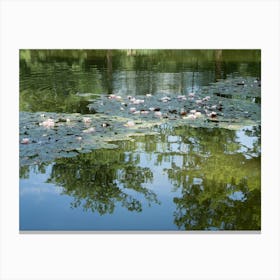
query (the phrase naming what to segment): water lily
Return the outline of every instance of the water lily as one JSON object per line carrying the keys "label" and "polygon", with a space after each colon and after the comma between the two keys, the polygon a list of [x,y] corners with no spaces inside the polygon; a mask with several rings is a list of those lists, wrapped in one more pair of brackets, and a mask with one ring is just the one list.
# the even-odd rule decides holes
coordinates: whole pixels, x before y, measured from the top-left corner
{"label": "water lily", "polygon": [[149,111],[147,110],[140,110],[140,113],[145,115],[149,114]]}
{"label": "water lily", "polygon": [[102,123],[102,127],[106,127],[110,126],[110,124],[106,122],[104,123]]}
{"label": "water lily", "polygon": [[183,118],[186,119],[192,119],[193,120],[197,118],[194,114],[190,114],[187,116]]}
{"label": "water lily", "polygon": [[165,103],[166,102],[170,101],[172,99],[170,97],[164,96],[166,97],[162,97],[160,100]]}
{"label": "water lily", "polygon": [[91,123],[91,118],[87,117],[83,117],[83,122],[86,123]]}
{"label": "water lily", "polygon": [[48,120],[41,122],[43,123],[39,123],[39,125],[41,125],[45,127],[49,127],[47,128],[52,127],[54,127],[55,123],[54,124],[54,120],[49,118],[50,119],[46,119]]}
{"label": "water lily", "polygon": [[138,111],[135,111],[131,114],[137,115],[135,114],[140,114],[140,110],[136,110]]}
{"label": "water lily", "polygon": [[177,97],[178,101],[182,101],[187,100],[187,97],[184,95],[180,95],[178,96]]}
{"label": "water lily", "polygon": [[180,111],[180,115],[184,116],[185,115],[188,113],[186,111],[183,107]]}
{"label": "water lily", "polygon": [[28,138],[23,138],[21,142],[23,144],[29,144],[30,143],[30,139]]}
{"label": "water lily", "polygon": [[214,118],[218,117],[217,116],[217,113],[213,111],[214,112],[212,112],[206,115],[209,117]]}
{"label": "water lily", "polygon": [[129,121],[125,124],[123,125],[127,127],[131,127],[135,126],[135,125],[134,121]]}
{"label": "water lily", "polygon": [[91,127],[85,130],[83,130],[83,133],[91,133],[95,132],[95,128],[93,127]]}
{"label": "water lily", "polygon": [[107,97],[110,99],[120,100],[123,98],[119,95],[111,94]]}
{"label": "water lily", "polygon": [[154,114],[154,116],[158,117],[162,117],[162,113],[159,111],[155,111]]}
{"label": "water lily", "polygon": [[138,105],[139,104],[143,104],[145,101],[142,99],[134,99],[132,102],[132,104]]}
{"label": "water lily", "polygon": [[117,96],[115,94],[111,94],[107,97],[110,99],[113,99]]}

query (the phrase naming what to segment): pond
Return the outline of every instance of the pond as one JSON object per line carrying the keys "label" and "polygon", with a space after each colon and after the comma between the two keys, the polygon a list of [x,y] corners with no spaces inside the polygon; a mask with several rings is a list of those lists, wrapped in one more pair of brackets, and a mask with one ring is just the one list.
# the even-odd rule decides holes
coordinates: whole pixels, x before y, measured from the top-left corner
{"label": "pond", "polygon": [[19,228],[23,231],[43,230],[48,231],[131,231],[174,231],[261,230],[261,59],[259,50],[20,50],[20,111],[19,115],[20,153],[20,215]]}

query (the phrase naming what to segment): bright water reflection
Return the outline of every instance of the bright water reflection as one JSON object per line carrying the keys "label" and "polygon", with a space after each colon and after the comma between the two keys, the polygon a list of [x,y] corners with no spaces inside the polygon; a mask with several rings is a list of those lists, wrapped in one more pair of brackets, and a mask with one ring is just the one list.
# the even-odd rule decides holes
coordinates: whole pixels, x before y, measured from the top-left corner
{"label": "bright water reflection", "polygon": [[51,163],[44,163],[38,166],[23,166],[20,171],[21,182],[20,199],[20,230],[219,230],[260,230],[260,126],[246,127],[239,131],[184,127],[179,127],[170,131],[167,126],[160,134],[135,137],[135,141],[123,141],[118,143],[119,149],[102,149],[70,158],[60,158]]}

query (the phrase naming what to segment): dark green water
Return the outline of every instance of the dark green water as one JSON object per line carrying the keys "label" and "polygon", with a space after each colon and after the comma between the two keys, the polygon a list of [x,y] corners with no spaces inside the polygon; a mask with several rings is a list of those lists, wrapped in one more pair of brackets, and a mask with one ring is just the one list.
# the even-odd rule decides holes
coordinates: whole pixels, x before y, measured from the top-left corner
{"label": "dark green water", "polygon": [[[135,136],[129,141],[113,141],[114,147],[96,149],[90,152],[47,160],[39,160],[27,165],[20,157],[20,230],[261,230],[261,149],[260,143],[261,127],[259,122],[240,126],[235,130],[218,127],[194,127],[187,124],[173,127],[167,124],[158,126],[155,135],[143,135]],[[197,92],[220,79],[227,81],[228,77],[256,78],[260,77],[260,52],[255,50],[240,51],[236,50],[217,52],[211,50],[195,51],[157,51],[137,50],[136,53],[128,51],[103,51],[21,50],[20,55],[20,112],[42,112],[93,114],[88,105],[99,100],[101,95],[112,94],[144,96],[161,92],[174,96]],[[247,107],[253,103],[260,107],[261,98],[249,97]],[[25,149],[26,145],[20,144],[20,150]]]}

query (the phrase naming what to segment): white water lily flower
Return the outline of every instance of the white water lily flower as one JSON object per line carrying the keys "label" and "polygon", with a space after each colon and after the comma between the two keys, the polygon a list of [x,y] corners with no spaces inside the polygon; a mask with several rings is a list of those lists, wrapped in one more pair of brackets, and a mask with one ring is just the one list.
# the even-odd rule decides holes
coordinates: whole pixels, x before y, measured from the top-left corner
{"label": "white water lily flower", "polygon": [[83,130],[83,133],[91,133],[95,132],[95,128],[93,127],[91,127],[85,130]]}
{"label": "white water lily flower", "polygon": [[150,113],[149,112],[148,110],[147,110],[141,110],[140,113],[145,115]]}
{"label": "white water lily flower", "polygon": [[30,139],[28,138],[23,138],[21,142],[23,144],[29,144],[30,143]]}
{"label": "white water lily flower", "polygon": [[159,111],[155,111],[154,114],[156,117],[162,117],[162,113]]}
{"label": "white water lily flower", "polygon": [[129,121],[125,124],[123,125],[127,127],[131,127],[135,126],[135,125],[134,121]]}
{"label": "white water lily flower", "polygon": [[172,99],[170,97],[164,96],[166,97],[162,97],[160,100],[165,103],[166,102],[170,101]]}
{"label": "white water lily flower", "polygon": [[184,95],[181,95],[177,96],[177,98],[180,102],[181,101],[187,100],[187,97]]}
{"label": "white water lily flower", "polygon": [[110,99],[117,99],[118,96],[114,94],[111,94],[107,97]]}
{"label": "white water lily flower", "polygon": [[210,96],[207,96],[202,99],[204,101],[209,101],[210,100]]}
{"label": "white water lily flower", "polygon": [[136,99],[131,102],[136,105],[144,103],[144,100],[140,99]]}
{"label": "white water lily flower", "polygon": [[217,117],[217,113],[213,111],[214,112],[209,113],[208,116],[209,117],[213,118]]}
{"label": "white water lily flower", "polygon": [[88,117],[83,117],[83,122],[86,123],[91,123],[91,119]]}
{"label": "white water lily flower", "polygon": [[196,116],[194,114],[190,114],[187,116],[183,118],[188,119],[192,119],[192,120],[196,119]]}
{"label": "white water lily flower", "polygon": [[48,119],[45,121],[44,121],[38,125],[41,125],[45,127],[54,127],[55,123],[54,124],[54,120],[49,118],[50,119]]}

